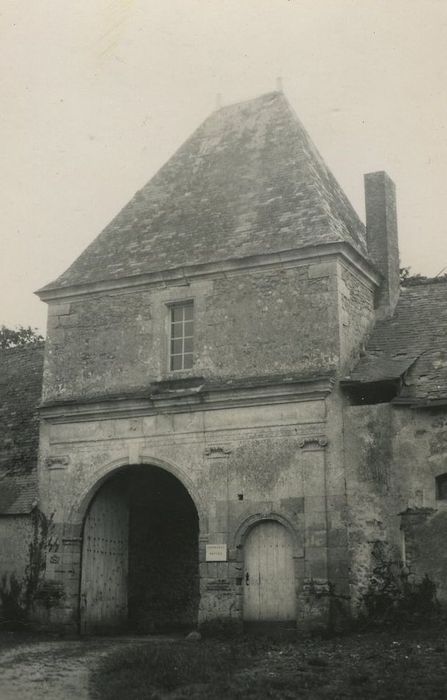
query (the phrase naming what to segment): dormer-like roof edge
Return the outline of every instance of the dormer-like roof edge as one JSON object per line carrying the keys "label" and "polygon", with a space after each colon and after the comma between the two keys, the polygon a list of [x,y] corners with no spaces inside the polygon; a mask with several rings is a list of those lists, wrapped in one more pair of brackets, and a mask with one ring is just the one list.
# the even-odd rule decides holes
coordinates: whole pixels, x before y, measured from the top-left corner
{"label": "dormer-like roof edge", "polygon": [[330,257],[339,256],[352,265],[376,287],[380,284],[381,276],[372,264],[350,244],[345,242],[336,242],[309,246],[241,258],[231,258],[227,260],[209,263],[201,263],[121,278],[114,280],[103,280],[64,287],[53,286],[49,285],[35,292],[41,300],[48,303],[54,301],[65,301],[93,294],[118,290],[170,284],[174,285],[187,284],[194,279],[217,276],[221,274],[260,268],[265,268],[284,265],[291,266],[317,260],[323,261]]}

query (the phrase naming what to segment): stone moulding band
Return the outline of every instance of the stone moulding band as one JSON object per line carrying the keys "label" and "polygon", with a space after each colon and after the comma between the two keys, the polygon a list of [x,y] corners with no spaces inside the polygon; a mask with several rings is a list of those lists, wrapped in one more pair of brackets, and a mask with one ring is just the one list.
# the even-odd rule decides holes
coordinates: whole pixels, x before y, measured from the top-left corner
{"label": "stone moulding band", "polygon": [[286,383],[273,383],[268,386],[255,386],[248,388],[236,388],[221,390],[214,389],[206,390],[193,396],[187,395],[153,396],[148,393],[148,397],[126,397],[100,398],[96,401],[78,403],[74,401],[43,404],[39,409],[42,418],[55,423],[68,423],[82,421],[145,416],[161,414],[180,413],[223,409],[237,407],[246,407],[308,401],[321,400],[331,393],[335,382],[333,376],[322,376],[309,379],[300,379]]}
{"label": "stone moulding band", "polygon": [[117,279],[113,279],[73,286],[48,288],[40,289],[36,293],[43,301],[48,302],[61,299],[70,300],[88,295],[129,288],[144,288],[150,285],[161,285],[174,284],[181,280],[184,284],[197,277],[208,277],[253,268],[279,266],[289,266],[317,259],[318,263],[324,258],[332,256],[339,256],[346,259],[374,284],[378,286],[380,278],[376,271],[365,261],[364,257],[349,242],[332,242],[323,244],[306,246],[295,249],[288,249],[277,252],[227,260],[186,266],[163,271],[136,275]]}

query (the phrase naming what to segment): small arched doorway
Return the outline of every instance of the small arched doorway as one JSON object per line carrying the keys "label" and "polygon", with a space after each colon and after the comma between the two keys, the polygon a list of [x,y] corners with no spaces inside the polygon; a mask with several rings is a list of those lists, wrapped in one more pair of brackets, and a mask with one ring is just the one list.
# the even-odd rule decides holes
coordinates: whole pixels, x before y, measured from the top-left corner
{"label": "small arched doorway", "polygon": [[102,633],[128,630],[144,633],[162,632],[194,627],[197,623],[199,598],[198,547],[199,523],[195,504],[183,484],[169,472],[157,466],[135,465],[120,470],[101,486],[91,501],[84,521],[80,605],[80,627],[82,633]]}
{"label": "small arched doorway", "polygon": [[293,543],[291,535],[287,528],[274,519],[257,522],[247,533],[244,544],[244,586],[243,617],[245,623],[293,623],[296,619],[296,607],[295,572],[293,553]]}

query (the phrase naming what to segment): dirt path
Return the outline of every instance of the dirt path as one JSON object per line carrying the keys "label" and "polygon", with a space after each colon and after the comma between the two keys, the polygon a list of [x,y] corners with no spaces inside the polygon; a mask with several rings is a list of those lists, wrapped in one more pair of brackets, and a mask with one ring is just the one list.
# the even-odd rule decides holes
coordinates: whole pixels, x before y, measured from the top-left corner
{"label": "dirt path", "polygon": [[[89,673],[101,657],[105,656],[114,650],[126,646],[133,647],[149,642],[145,639],[113,638],[79,640],[38,641],[28,644],[22,644],[11,649],[1,649],[0,654],[0,700],[91,700],[92,696],[89,692]],[[153,636],[150,641],[156,641]]]}

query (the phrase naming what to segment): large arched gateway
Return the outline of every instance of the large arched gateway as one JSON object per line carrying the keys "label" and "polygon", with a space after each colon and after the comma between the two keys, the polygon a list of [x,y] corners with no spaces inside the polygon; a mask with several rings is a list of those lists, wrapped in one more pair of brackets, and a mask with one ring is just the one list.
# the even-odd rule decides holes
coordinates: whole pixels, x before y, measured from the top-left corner
{"label": "large arched gateway", "polygon": [[80,632],[94,633],[118,630],[134,630],[140,632],[166,631],[191,627],[197,624],[199,598],[198,545],[199,524],[197,510],[187,490],[175,476],[160,467],[144,465],[135,465],[121,469],[104,482],[91,500],[84,522],[83,534],[80,603]]}

